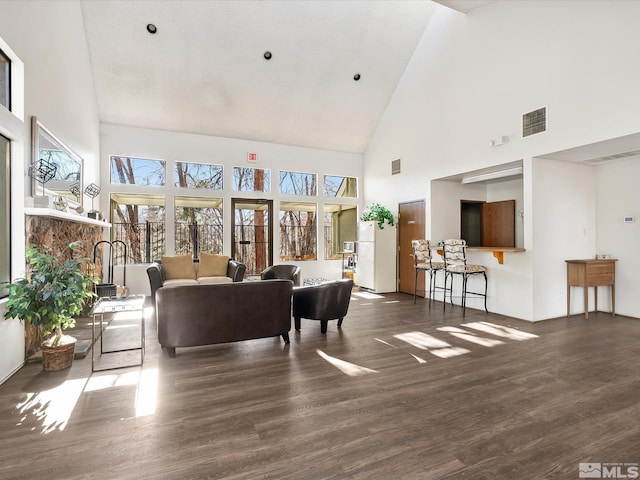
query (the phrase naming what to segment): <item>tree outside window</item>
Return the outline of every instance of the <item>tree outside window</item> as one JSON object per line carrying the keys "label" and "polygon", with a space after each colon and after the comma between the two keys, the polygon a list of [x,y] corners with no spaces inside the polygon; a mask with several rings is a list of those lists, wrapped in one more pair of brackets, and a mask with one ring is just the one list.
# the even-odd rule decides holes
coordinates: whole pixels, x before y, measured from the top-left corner
{"label": "tree outside window", "polygon": [[111,156],[111,184],[125,184],[143,186],[164,186],[166,177],[166,166],[164,161],[120,156]]}
{"label": "tree outside window", "polygon": [[316,212],[317,208],[316,204],[300,203],[281,202],[280,207],[280,260],[317,260],[317,229]]}

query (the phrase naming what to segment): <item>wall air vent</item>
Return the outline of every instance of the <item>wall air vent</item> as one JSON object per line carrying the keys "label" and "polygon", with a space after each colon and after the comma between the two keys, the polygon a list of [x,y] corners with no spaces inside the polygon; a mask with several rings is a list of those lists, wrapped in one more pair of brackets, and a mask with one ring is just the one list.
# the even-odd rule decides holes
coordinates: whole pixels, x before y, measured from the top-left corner
{"label": "wall air vent", "polygon": [[391,162],[391,173],[392,175],[396,175],[401,173],[401,159],[396,159]]}
{"label": "wall air vent", "polygon": [[522,116],[522,134],[523,138],[539,133],[546,132],[546,107],[544,107],[533,111],[526,113]]}

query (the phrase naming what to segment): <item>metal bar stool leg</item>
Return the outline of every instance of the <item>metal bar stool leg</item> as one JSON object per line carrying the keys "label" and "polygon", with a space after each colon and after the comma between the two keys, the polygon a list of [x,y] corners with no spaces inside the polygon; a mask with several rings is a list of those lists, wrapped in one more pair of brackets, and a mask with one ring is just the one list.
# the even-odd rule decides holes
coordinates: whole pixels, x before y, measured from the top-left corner
{"label": "metal bar stool leg", "polygon": [[417,268],[415,268],[414,287],[414,304],[416,304],[416,300],[417,284],[419,269]]}

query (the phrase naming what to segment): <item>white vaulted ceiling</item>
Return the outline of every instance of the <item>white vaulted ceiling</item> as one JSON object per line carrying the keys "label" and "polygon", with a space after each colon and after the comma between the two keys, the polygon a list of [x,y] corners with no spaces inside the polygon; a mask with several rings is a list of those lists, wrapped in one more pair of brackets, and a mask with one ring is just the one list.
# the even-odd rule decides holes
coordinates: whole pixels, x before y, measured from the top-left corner
{"label": "white vaulted ceiling", "polygon": [[[85,0],[81,2],[101,121],[106,123],[263,141],[351,152],[363,152],[435,8],[443,8],[430,1],[286,1]],[[157,35],[150,35],[146,29],[148,22],[157,25]],[[269,62],[262,57],[267,49],[273,56]],[[357,72],[362,76],[357,83],[353,78]]]}

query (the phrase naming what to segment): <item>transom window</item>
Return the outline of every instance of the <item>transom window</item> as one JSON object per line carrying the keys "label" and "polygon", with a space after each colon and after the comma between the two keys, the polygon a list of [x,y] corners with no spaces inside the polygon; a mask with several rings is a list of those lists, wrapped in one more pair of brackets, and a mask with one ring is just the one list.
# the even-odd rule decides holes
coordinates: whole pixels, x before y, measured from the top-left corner
{"label": "transom window", "polygon": [[290,195],[313,196],[317,195],[317,183],[315,174],[284,171],[280,171],[279,179],[280,189],[280,193]]}
{"label": "transom window", "polygon": [[11,77],[11,62],[8,56],[0,49],[0,105],[4,106],[9,110],[11,110],[10,95],[11,91],[10,79]]}
{"label": "transom window", "polygon": [[324,177],[324,197],[345,198],[357,198],[357,179],[353,177],[349,177],[326,175]]}
{"label": "transom window", "polygon": [[223,190],[223,167],[219,165],[215,165],[183,162],[176,162],[174,181],[174,187],[197,189],[200,188],[216,190]]}
{"label": "transom window", "polygon": [[248,167],[234,167],[233,176],[234,177],[233,186],[234,191],[253,192],[270,192],[270,171],[265,169],[259,169]]}
{"label": "transom window", "polygon": [[166,175],[166,165],[164,161],[120,156],[111,156],[111,184],[127,184],[143,186],[164,186]]}

